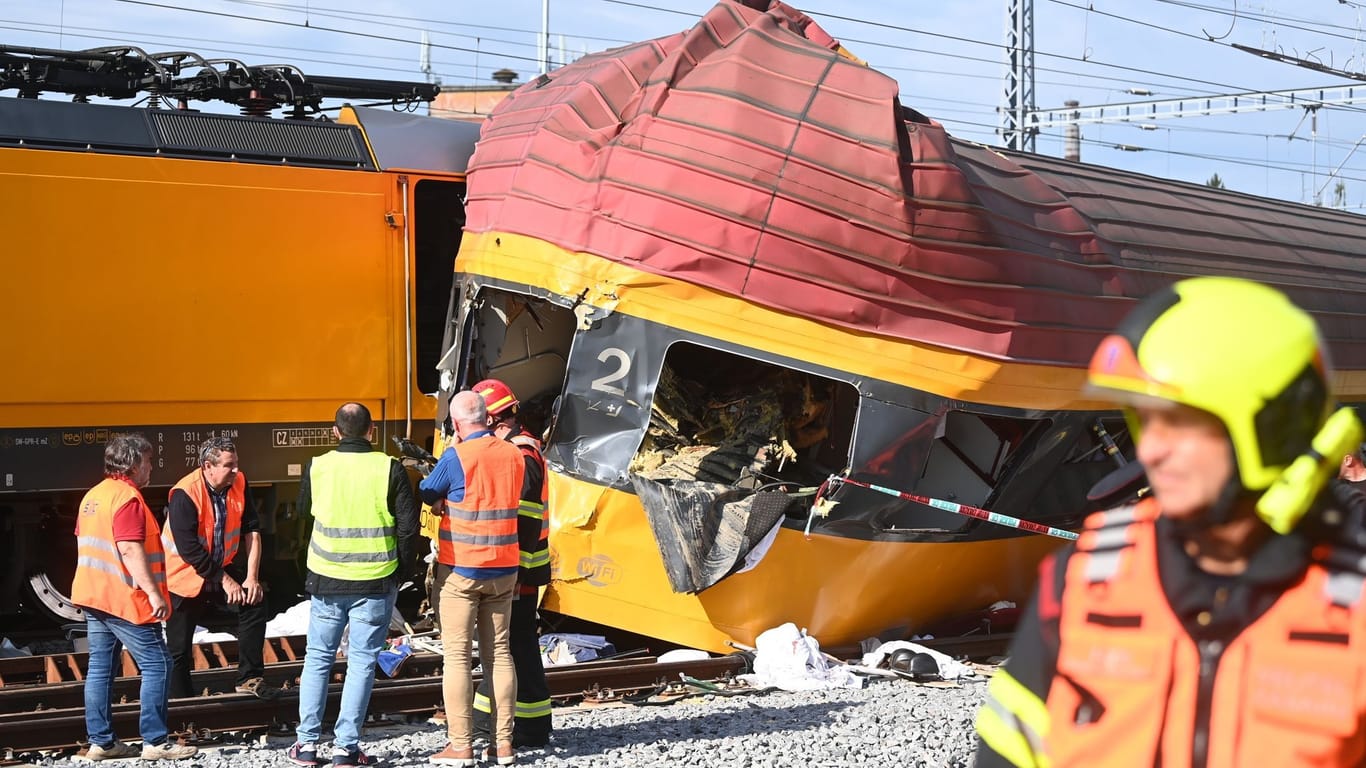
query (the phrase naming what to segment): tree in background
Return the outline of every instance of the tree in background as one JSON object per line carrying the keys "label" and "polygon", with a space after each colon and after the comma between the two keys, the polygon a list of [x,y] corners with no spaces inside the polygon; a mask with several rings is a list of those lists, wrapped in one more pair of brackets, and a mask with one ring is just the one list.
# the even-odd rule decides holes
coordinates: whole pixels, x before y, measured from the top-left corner
{"label": "tree in background", "polygon": [[1216,189],[1226,189],[1226,186],[1216,171],[1205,183],[1205,186]]}

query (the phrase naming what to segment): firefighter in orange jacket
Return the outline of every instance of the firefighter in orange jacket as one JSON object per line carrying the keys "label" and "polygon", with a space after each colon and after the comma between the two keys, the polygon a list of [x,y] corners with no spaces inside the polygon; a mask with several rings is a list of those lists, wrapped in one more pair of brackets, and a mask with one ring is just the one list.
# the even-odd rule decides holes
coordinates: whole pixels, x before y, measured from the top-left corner
{"label": "firefighter in orange jacket", "polygon": [[[517,676],[517,693],[514,723],[514,747],[541,747],[549,742],[553,729],[550,696],[539,645],[537,607],[540,588],[550,581],[550,562],[548,544],[548,479],[540,441],[522,426],[519,419],[519,400],[506,384],[496,379],[487,379],[474,385],[472,389],[484,398],[495,435],[512,443],[522,451],[525,463],[525,476],[518,514],[519,564],[516,596],[513,602],[510,623],[510,648]],[[491,740],[491,680],[483,679],[476,693],[474,703],[474,725],[476,736]]]}
{"label": "firefighter in orange jacket", "polygon": [[1196,278],[1180,282],[1143,300],[1093,355],[1088,378],[1090,391],[1123,405],[1152,494],[1132,505],[1088,517],[1078,541],[1043,562],[1035,600],[1025,614],[1006,665],[993,678],[978,718],[978,765],[1226,767],[1243,766],[1359,766],[1366,760],[1366,605],[1363,601],[1363,531],[1360,499],[1328,490],[1339,457],[1361,441],[1362,425],[1350,408],[1337,409],[1327,391],[1331,377],[1315,322],[1280,293],[1259,284],[1228,278]]}
{"label": "firefighter in orange jacket", "polygon": [[173,611],[166,628],[167,641],[174,663],[169,689],[171,698],[195,696],[191,681],[193,637],[197,623],[211,607],[220,607],[236,614],[238,646],[236,692],[271,699],[279,692],[265,683],[263,649],[269,613],[259,576],[262,546],[258,520],[245,477],[239,470],[236,446],[228,437],[207,438],[198,448],[199,466],[184,477],[170,490],[162,538],[167,558],[167,575]]}

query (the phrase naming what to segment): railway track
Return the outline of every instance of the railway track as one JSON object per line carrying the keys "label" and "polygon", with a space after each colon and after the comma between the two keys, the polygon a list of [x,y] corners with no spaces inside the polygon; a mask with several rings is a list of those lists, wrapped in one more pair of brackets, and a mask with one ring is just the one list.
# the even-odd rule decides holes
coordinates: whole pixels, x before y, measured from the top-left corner
{"label": "railway track", "polygon": [[[74,751],[84,731],[83,681],[69,679],[85,668],[81,653],[0,660],[0,759],[13,760],[24,754]],[[205,742],[223,733],[289,729],[297,719],[297,678],[302,666],[303,638],[272,638],[274,663],[267,663],[267,680],[287,685],[277,699],[265,701],[246,694],[226,693],[171,700],[168,724],[182,739]],[[725,680],[746,670],[750,660],[740,654],[703,660],[659,663],[653,656],[598,661],[546,669],[552,698],[564,703],[572,700],[609,701],[679,681],[681,675],[698,680]],[[428,715],[441,705],[440,655],[420,651],[405,661],[400,679],[377,678],[370,703],[370,713]],[[231,690],[235,669],[235,644],[219,643],[204,647],[203,659],[211,666],[195,670],[193,677],[197,689]],[[138,713],[136,668],[125,658],[123,673],[115,682],[114,726],[121,733],[137,733]],[[983,635],[930,641],[922,643],[953,656],[982,659],[1005,653],[1009,635]],[[340,696],[342,669],[336,669],[328,694],[328,718],[334,717]]]}
{"label": "railway track", "polygon": [[[0,752],[10,757],[31,752],[64,751],[75,749],[85,729],[81,682],[0,688],[0,737]],[[546,670],[552,698],[564,699],[641,690],[683,675],[706,680],[729,677],[743,670],[746,662],[740,655],[696,661],[661,663],[650,657],[620,661],[593,662]],[[298,706],[296,688],[290,687],[270,702],[245,694],[230,693],[171,700],[169,718],[171,729],[187,740],[203,740],[215,734],[287,727],[297,720]],[[407,661],[404,672],[418,676],[376,680],[370,703],[371,712],[420,715],[432,713],[441,704],[440,656],[420,652]],[[113,706],[113,726],[121,733],[136,733],[139,713],[136,698],[137,677],[119,680],[132,694]],[[290,673],[295,680],[302,664],[268,665],[267,676],[273,680]],[[341,691],[340,681],[329,686],[327,718],[334,718]],[[197,686],[212,675],[223,676],[220,672],[194,674]]]}

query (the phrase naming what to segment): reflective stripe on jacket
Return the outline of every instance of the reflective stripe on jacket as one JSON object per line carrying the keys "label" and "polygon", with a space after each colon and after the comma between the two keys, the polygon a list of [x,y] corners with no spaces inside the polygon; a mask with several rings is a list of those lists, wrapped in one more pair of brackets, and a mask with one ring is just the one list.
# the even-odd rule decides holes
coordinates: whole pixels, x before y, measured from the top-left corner
{"label": "reflective stripe on jacket", "polygon": [[464,497],[459,501],[447,499],[446,512],[441,522],[438,550],[438,562],[455,567],[478,568],[510,568],[519,566],[518,514],[525,470],[522,452],[516,446],[491,434],[454,445],[464,476]]}
{"label": "reflective stripe on jacket", "polygon": [[169,607],[170,598],[166,583],[166,563],[156,522],[138,489],[125,479],[107,478],[85,494],[79,508],[76,529],[78,557],[72,588],[72,600],[75,604],[104,612],[136,624],[150,624],[161,620],[154,618],[148,597],[138,586],[124,564],[113,536],[114,513],[133,498],[139,500],[145,516],[145,534],[143,544],[150,573]]}
{"label": "reflective stripe on jacket", "polygon": [[[1357,766],[1366,760],[1366,681],[1362,680],[1366,665],[1366,614],[1361,601],[1362,581],[1347,574],[1350,585],[1320,564],[1310,564],[1304,577],[1225,647],[1211,640],[1197,646],[1170,607],[1159,579],[1154,521],[1159,509],[1151,498],[1128,510],[1114,510],[1090,518],[1067,568],[1060,619],[1057,671],[1047,696],[1047,762],[1053,766],[1125,764],[1188,768],[1204,744],[1209,768],[1249,766]],[[1209,701],[1208,733],[1197,732],[1197,701],[1203,675]]]}
{"label": "reflective stripe on jacket", "polygon": [[[550,718],[552,714],[552,699],[547,698],[536,702],[525,702],[518,699],[515,706],[515,719],[525,721],[535,720],[541,718]],[[487,714],[493,714],[493,704],[491,699],[485,694],[476,691],[473,702],[474,710]]]}
{"label": "reflective stripe on jacket", "polygon": [[[202,469],[196,469],[181,479],[172,489],[171,495],[178,489],[187,494],[198,513],[199,542],[208,554],[213,555],[215,514],[213,502]],[[168,512],[168,516],[162,528],[161,537],[167,560],[167,581],[170,592],[185,597],[199,596],[205,581],[194,568],[182,558],[175,543]],[[232,562],[239,548],[242,515],[245,507],[246,478],[239,472],[228,491],[226,501],[226,518],[224,524],[224,550],[221,563],[225,566]]]}
{"label": "reflective stripe on jacket", "polygon": [[309,479],[314,521],[307,560],[307,569],[320,576],[349,581],[366,581],[385,577],[397,571],[398,560],[395,520],[387,505],[391,458],[382,452],[346,452],[332,451],[312,460]]}
{"label": "reflective stripe on jacket", "polygon": [[548,490],[549,484],[541,443],[529,433],[524,430],[509,440],[540,466],[540,477],[539,502],[525,498],[528,494],[524,493],[519,505],[518,532],[520,552],[518,581],[520,590],[525,594],[535,593],[535,588],[550,583],[550,560],[548,544],[549,522]]}

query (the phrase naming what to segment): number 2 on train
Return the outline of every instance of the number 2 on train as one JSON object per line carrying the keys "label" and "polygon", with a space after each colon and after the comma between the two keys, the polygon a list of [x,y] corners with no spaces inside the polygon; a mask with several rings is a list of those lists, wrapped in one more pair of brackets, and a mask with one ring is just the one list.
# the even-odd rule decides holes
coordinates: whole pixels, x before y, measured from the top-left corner
{"label": "number 2 on train", "polygon": [[616,370],[604,376],[594,379],[590,385],[593,390],[605,392],[625,397],[625,389],[612,383],[624,379],[630,371],[631,363],[629,355],[620,348],[610,347],[602,351],[597,358],[600,362],[606,363],[610,358],[619,361]]}

